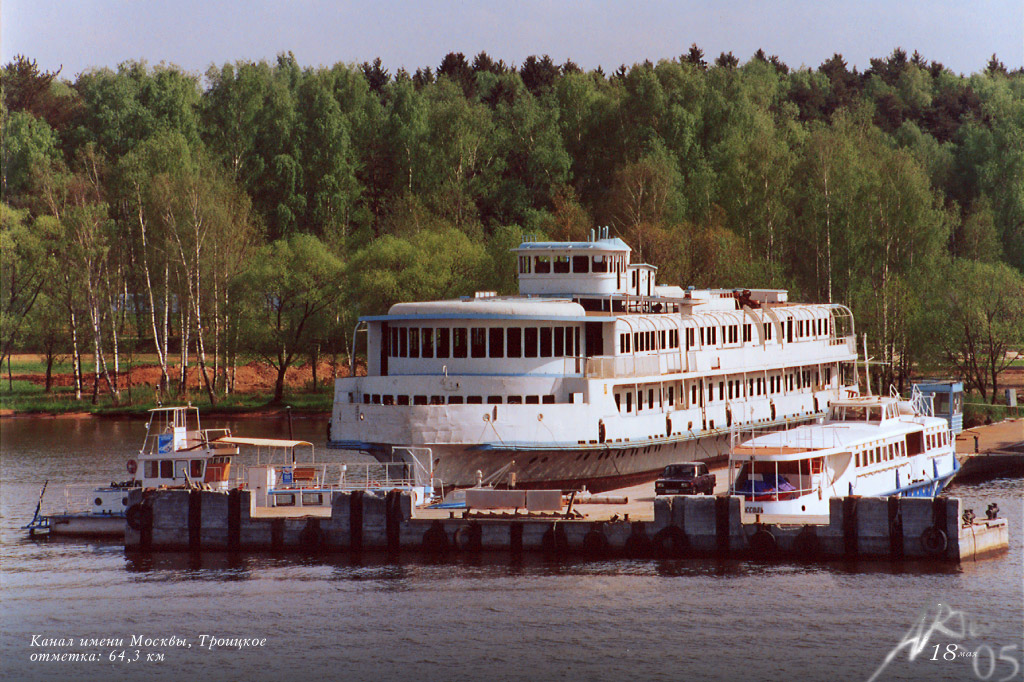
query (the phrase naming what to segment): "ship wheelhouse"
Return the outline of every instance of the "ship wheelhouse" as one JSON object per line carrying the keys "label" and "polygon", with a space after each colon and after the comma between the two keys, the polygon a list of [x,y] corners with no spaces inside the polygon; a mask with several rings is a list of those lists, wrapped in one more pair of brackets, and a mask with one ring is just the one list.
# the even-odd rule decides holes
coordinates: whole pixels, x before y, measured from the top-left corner
{"label": "ship wheelhouse", "polygon": [[133,467],[138,467],[142,485],[146,487],[208,486],[214,489],[226,489],[230,480],[232,458],[239,453],[237,447],[217,440],[231,435],[228,429],[201,429],[198,408],[191,406],[176,406],[151,409],[146,439],[140,452],[138,464],[133,461],[129,464],[129,471],[134,474]]}

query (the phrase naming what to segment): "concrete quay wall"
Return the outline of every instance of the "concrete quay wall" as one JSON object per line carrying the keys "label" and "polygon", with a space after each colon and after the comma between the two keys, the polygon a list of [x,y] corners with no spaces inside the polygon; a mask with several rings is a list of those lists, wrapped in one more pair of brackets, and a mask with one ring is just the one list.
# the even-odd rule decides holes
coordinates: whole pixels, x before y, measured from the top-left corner
{"label": "concrete quay wall", "polygon": [[809,560],[846,558],[917,559],[952,562],[1007,548],[1006,521],[962,527],[959,498],[847,498],[831,500],[829,525],[743,524],[741,497],[665,496],[654,499],[654,521],[601,521],[519,517],[414,518],[410,494],[394,491],[384,496],[356,491],[333,493],[330,508],[276,508],[272,516],[256,513],[249,491],[216,492],[179,490],[131,491],[125,542],[127,550],[156,551],[211,550],[335,552],[367,550],[441,552],[507,551],[606,557],[616,556],[673,558],[713,555]]}

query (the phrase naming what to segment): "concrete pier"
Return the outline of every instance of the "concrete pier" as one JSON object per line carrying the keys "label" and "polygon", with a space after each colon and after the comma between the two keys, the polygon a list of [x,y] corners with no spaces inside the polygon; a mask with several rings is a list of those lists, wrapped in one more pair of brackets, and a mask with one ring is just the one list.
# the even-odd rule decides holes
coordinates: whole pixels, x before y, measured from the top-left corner
{"label": "concrete pier", "polygon": [[193,550],[340,552],[379,550],[391,552],[540,552],[550,555],[577,555],[599,558],[617,556],[675,558],[708,555],[809,560],[825,560],[838,558],[913,559],[955,562],[1008,548],[1006,521],[983,521],[964,527],[959,498],[855,498],[832,499],[828,524],[744,523],[741,498],[724,496],[660,496],[653,500],[653,519],[613,515],[602,520],[558,518],[554,515],[468,514],[460,510],[415,517],[410,494],[394,491],[382,496],[363,491],[334,493],[329,507],[255,508],[249,491],[222,493],[193,490],[131,491],[129,521],[124,538],[127,551],[170,551]]}
{"label": "concrete pier", "polygon": [[984,426],[973,427],[958,434],[956,441],[957,456],[962,466],[955,479],[959,481],[981,480],[999,476],[1024,477],[1024,418],[1015,418]]}

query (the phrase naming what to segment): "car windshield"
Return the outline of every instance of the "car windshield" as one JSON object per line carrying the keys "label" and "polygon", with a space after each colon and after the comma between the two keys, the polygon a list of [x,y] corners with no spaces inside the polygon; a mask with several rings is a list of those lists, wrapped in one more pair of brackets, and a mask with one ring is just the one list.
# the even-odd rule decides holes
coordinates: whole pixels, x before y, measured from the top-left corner
{"label": "car windshield", "polygon": [[669,465],[664,471],[663,476],[667,478],[694,478],[694,468],[689,466],[677,465]]}

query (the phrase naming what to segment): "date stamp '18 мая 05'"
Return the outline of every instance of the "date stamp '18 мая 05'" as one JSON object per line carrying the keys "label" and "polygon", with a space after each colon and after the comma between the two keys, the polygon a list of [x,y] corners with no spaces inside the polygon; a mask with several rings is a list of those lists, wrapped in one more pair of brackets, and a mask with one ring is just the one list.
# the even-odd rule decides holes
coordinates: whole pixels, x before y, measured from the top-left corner
{"label": "date stamp '18 \u043c\u0430\u044f 05'", "polygon": [[[1021,668],[1017,644],[1005,645],[997,648],[987,643],[980,643],[972,649],[961,644],[966,641],[975,640],[990,633],[991,629],[979,624],[963,612],[954,610],[947,605],[939,603],[929,625],[929,611],[924,612],[916,623],[885,659],[867,682],[874,682],[898,655],[901,650],[907,649],[908,660],[913,661],[923,654],[927,654],[921,660],[951,663],[959,660],[970,659],[975,678],[984,682],[992,680],[1003,682],[1019,679]],[[943,641],[932,643],[935,634],[942,636]]]}

